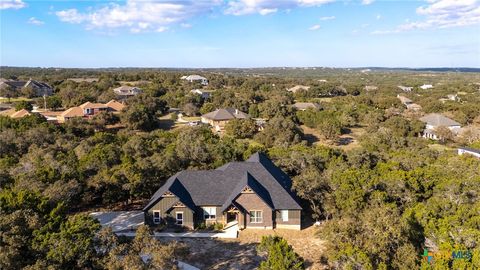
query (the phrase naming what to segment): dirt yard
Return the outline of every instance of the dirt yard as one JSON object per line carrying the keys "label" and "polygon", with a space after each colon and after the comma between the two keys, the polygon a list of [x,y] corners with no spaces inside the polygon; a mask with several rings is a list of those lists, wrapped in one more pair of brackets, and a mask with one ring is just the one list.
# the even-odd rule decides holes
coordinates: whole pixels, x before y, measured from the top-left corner
{"label": "dirt yard", "polygon": [[329,140],[325,140],[322,136],[316,129],[310,128],[304,125],[300,125],[301,128],[304,134],[304,136],[308,143],[313,145],[317,144],[340,149],[347,151],[354,149],[359,147],[358,138],[364,134],[365,130],[361,127],[351,128],[349,129],[350,133],[340,135],[336,142]]}
{"label": "dirt yard", "polygon": [[278,235],[284,237],[297,253],[305,259],[307,269],[324,269],[320,261],[321,256],[325,250],[325,242],[314,236],[315,228],[312,227],[299,231],[279,229],[275,230],[262,230],[250,229],[241,231],[238,239],[215,239],[185,238],[176,240],[187,244],[190,248],[191,255],[184,261],[192,265],[201,269],[234,269],[243,270],[256,269],[262,258],[257,255],[256,248],[262,237],[268,235]]}

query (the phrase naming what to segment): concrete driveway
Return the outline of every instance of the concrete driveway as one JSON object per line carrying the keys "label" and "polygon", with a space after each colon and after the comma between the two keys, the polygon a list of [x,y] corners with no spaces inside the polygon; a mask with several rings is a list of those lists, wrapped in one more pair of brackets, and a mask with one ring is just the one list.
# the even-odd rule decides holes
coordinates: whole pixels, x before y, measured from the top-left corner
{"label": "concrete driveway", "polygon": [[120,232],[125,231],[136,230],[139,226],[144,224],[144,213],[141,211],[114,211],[112,212],[94,212],[90,214],[90,215],[98,220],[103,227],[111,227],[114,232]]}

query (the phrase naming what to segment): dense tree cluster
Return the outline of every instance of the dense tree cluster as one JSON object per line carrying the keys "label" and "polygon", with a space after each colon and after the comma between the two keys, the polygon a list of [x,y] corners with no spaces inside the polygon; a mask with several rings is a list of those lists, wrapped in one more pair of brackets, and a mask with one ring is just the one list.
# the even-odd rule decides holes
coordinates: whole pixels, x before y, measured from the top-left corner
{"label": "dense tree cluster", "polygon": [[[145,202],[170,176],[183,169],[213,169],[231,161],[243,160],[257,151],[266,152],[293,180],[293,189],[299,196],[307,217],[321,222],[316,237],[328,240],[328,249],[322,261],[332,269],[480,269],[480,229],[478,220],[480,208],[480,161],[472,157],[458,156],[449,149],[439,151],[417,135],[425,125],[411,117],[396,97],[401,91],[395,85],[412,85],[413,93],[402,93],[423,106],[426,112],[445,112],[461,123],[480,124],[478,87],[466,82],[476,76],[453,74],[431,77],[438,90],[419,90],[425,79],[410,73],[370,74],[344,70],[335,72],[327,70],[322,73],[271,70],[265,71],[245,71],[247,76],[231,72],[207,72],[210,83],[206,89],[214,91],[208,99],[189,92],[200,87],[178,79],[185,72],[150,70],[36,70],[5,69],[5,77],[34,78],[50,83],[55,89],[55,95],[46,99],[47,107],[55,109],[77,106],[87,101],[106,102],[113,98],[112,88],[133,82],[144,88],[144,93],[126,100],[127,108],[119,114],[102,113],[89,120],[73,119],[61,125],[51,124],[37,114],[18,119],[0,116],[0,268],[11,269],[121,269],[172,269],[174,260],[187,254],[186,247],[176,243],[166,245],[153,240],[147,228],[140,228],[135,239],[118,238],[82,212],[99,207],[127,206],[133,202]],[[260,130],[253,119],[232,121],[226,125],[226,135],[218,135],[206,126],[185,127],[168,130],[161,129],[159,116],[164,116],[169,108],[182,108],[189,116],[203,114],[222,107],[232,107],[267,121]],[[258,251],[266,257],[259,267],[265,269],[302,269],[305,265],[283,238],[272,237],[261,240]],[[422,259],[423,250],[427,247],[436,251],[469,250],[473,256],[467,260],[444,258],[430,264]],[[356,127],[365,131],[357,146],[347,151],[339,150],[335,144],[340,135],[347,134]],[[331,147],[308,144],[302,130],[303,125],[314,129],[331,143]],[[474,127],[454,140],[480,149],[480,135]],[[321,102],[321,110],[295,111],[291,105],[296,101]],[[309,90],[290,93],[286,89],[298,84],[311,85]],[[453,92],[459,93],[460,101],[441,101],[437,100]],[[98,82],[72,81],[72,77],[96,77]],[[3,88],[0,96],[15,98],[17,93]],[[365,90],[365,85],[377,85],[379,90]],[[21,102],[17,107],[30,109],[29,102]]]}

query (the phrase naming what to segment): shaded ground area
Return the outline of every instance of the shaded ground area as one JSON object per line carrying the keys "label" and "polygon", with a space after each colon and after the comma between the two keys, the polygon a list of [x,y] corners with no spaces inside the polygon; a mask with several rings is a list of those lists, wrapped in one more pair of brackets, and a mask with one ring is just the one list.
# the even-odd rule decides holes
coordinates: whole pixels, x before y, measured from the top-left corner
{"label": "shaded ground area", "polygon": [[[204,270],[207,269],[230,269],[245,270],[256,269],[262,259],[256,254],[256,243],[243,243],[236,240],[224,239],[191,238],[178,238],[174,240],[187,244],[190,249],[190,254],[187,259],[183,260],[187,263]],[[171,239],[162,238],[161,241],[171,241]]]}
{"label": "shaded ground area", "polygon": [[254,229],[249,229],[241,231],[238,239],[218,239],[196,238],[160,238],[160,241],[170,241],[175,240],[189,245],[191,255],[183,261],[201,269],[229,269],[244,270],[257,269],[262,258],[256,254],[256,247],[263,236],[270,235],[278,235],[284,237],[299,255],[305,258],[307,269],[325,269],[321,263],[320,259],[325,250],[325,242],[314,236],[316,228],[310,227],[301,231],[281,229],[272,230]]}
{"label": "shaded ground area", "polygon": [[346,151],[354,149],[359,147],[358,138],[364,134],[365,130],[361,127],[349,128],[346,134],[341,134],[336,141],[329,140],[325,140],[318,130],[314,129],[315,128],[310,128],[304,125],[300,125],[301,128],[304,134],[304,138],[309,144],[313,145],[318,144],[330,147],[338,148]]}

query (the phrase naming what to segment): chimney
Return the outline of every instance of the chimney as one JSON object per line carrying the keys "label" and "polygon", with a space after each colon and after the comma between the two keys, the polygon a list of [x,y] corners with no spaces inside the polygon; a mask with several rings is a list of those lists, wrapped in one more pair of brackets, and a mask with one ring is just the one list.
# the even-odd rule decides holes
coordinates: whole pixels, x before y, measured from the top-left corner
{"label": "chimney", "polygon": [[235,109],[235,114],[238,114],[238,109]]}

